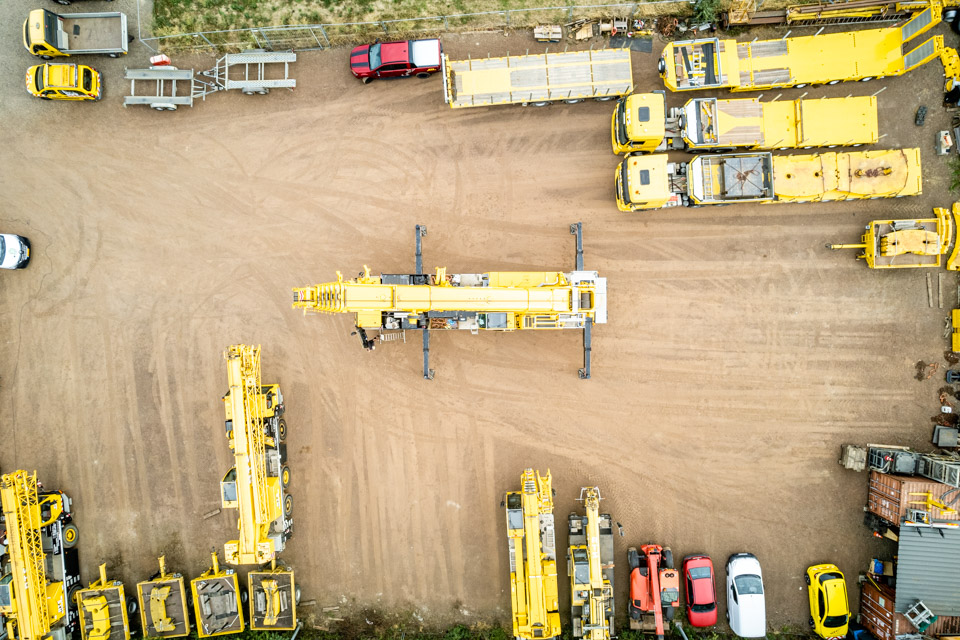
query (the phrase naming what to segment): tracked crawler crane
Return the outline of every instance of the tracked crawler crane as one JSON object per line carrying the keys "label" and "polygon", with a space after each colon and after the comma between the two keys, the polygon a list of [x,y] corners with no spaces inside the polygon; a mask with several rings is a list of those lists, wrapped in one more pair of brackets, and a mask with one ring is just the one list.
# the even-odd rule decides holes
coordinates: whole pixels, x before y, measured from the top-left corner
{"label": "tracked crawler crane", "polygon": [[586,487],[581,489],[580,500],[584,502],[586,515],[570,514],[568,521],[568,535],[569,547],[567,555],[568,571],[571,581],[571,598],[573,629],[573,637],[591,640],[610,640],[614,635],[614,609],[613,582],[614,574],[612,520],[610,514],[599,514],[600,491],[598,487]]}
{"label": "tracked crawler crane", "polygon": [[[584,366],[580,371],[580,378],[590,378],[591,325],[606,323],[606,278],[599,277],[597,272],[583,270],[582,245],[582,224],[570,224],[570,232],[577,237],[576,263],[574,271],[502,272],[448,274],[445,268],[438,268],[435,275],[424,274],[422,266],[421,239],[426,233],[426,226],[416,225],[416,268],[413,274],[382,274],[374,277],[366,266],[357,278],[344,280],[339,271],[335,282],[293,289],[293,307],[308,313],[355,313],[357,331],[364,347],[370,351],[379,343],[405,338],[405,331],[421,330],[423,339],[423,376],[432,380],[434,373],[429,364],[429,334],[437,330],[469,330],[473,335],[483,331],[544,330],[570,329],[584,331]],[[367,337],[370,331],[378,332],[374,337]]]}
{"label": "tracked crawler crane", "polygon": [[505,499],[508,541],[510,557],[513,634],[515,638],[529,640],[553,638],[561,633],[560,625],[556,560],[556,539],[553,512],[553,497],[550,471],[543,476],[531,469],[526,469],[521,476],[522,491],[507,492]]}
{"label": "tracked crawler crane", "polygon": [[7,636],[11,640],[67,640],[77,628],[78,614],[72,595],[80,586],[78,552],[73,548],[78,539],[76,527],[71,524],[70,499],[62,491],[41,491],[35,474],[19,470],[0,477],[0,493],[6,529],[5,552],[0,560],[3,573],[0,579],[0,614],[4,618]]}

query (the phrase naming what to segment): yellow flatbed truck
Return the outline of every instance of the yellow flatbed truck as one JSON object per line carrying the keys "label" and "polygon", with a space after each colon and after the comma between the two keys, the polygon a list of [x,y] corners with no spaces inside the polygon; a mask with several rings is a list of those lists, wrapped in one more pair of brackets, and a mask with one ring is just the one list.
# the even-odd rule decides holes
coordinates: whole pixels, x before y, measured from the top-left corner
{"label": "yellow flatbed truck", "polygon": [[141,617],[141,628],[145,638],[173,638],[187,636],[191,629],[187,596],[184,577],[178,573],[167,573],[164,556],[160,556],[159,561],[160,570],[148,580],[138,583],[137,593]]}
{"label": "yellow flatbed truck", "polygon": [[940,22],[943,8],[939,3],[932,3],[901,26],[739,43],[735,40],[711,38],[668,43],[662,53],[658,68],[665,85],[671,91],[699,90],[727,88],[733,91],[753,91],[772,88],[802,87],[812,84],[834,84],[844,81],[867,81],[875,78],[901,75],[938,57],[942,59],[949,86],[951,79],[957,79],[956,50],[945,47],[943,36],[934,36],[904,52],[908,43]]}
{"label": "yellow flatbed truck", "polygon": [[611,123],[611,136],[614,153],[649,152],[680,150],[728,151],[738,149],[786,149],[820,147],[855,146],[875,143],[879,140],[877,106],[877,98],[873,96],[836,98],[762,101],[756,99],[731,99],[699,98],[688,101],[683,107],[667,109],[663,92],[632,94],[618,101]]}
{"label": "yellow flatbed truck", "polygon": [[670,163],[665,154],[629,155],[619,164],[615,175],[617,207],[622,211],[650,210],[676,206],[693,206],[755,202],[822,202],[921,195],[921,169],[919,148],[775,156],[767,152],[756,152],[697,156],[685,163]]}
{"label": "yellow flatbed truck", "polygon": [[828,244],[828,248],[836,250],[845,249],[861,249],[862,253],[856,258],[864,259],[870,269],[940,267],[942,262],[941,256],[947,253],[953,240],[954,230],[953,218],[948,210],[941,208],[934,208],[935,218],[898,220],[875,220],[870,222],[861,238],[861,242],[856,244]]}
{"label": "yellow flatbed truck", "polygon": [[85,54],[100,54],[115,58],[128,52],[129,37],[127,31],[127,17],[120,12],[78,13],[59,15],[45,9],[35,9],[30,12],[23,25],[23,45],[32,55],[47,59],[55,57]]}
{"label": "yellow flatbed truck", "polygon": [[107,581],[106,564],[100,564],[99,569],[99,579],[86,588],[79,590],[75,596],[80,616],[80,628],[82,640],[129,640],[131,635],[128,614],[137,612],[135,600],[127,601],[122,581]]}
{"label": "yellow flatbed truck", "polygon": [[200,576],[191,581],[191,589],[198,637],[203,638],[233,634],[242,632],[245,626],[242,610],[242,599],[237,576],[234,570],[221,568],[215,551],[212,555],[212,566]]}
{"label": "yellow flatbed truck", "polygon": [[587,99],[610,100],[633,91],[633,81],[630,49],[603,49],[594,50],[459,60],[450,60],[445,54],[442,59],[444,100],[453,108],[514,104],[541,106],[554,102],[576,103]]}
{"label": "yellow flatbed truck", "polygon": [[29,94],[45,100],[86,101],[98,101],[102,96],[102,84],[100,72],[86,65],[45,63],[41,65],[36,65],[29,68],[26,74],[26,87]]}
{"label": "yellow flatbed truck", "polygon": [[521,476],[521,490],[508,492],[505,497],[507,531],[510,571],[513,638],[525,640],[545,640],[561,635],[559,608],[555,527],[553,512],[553,495],[550,471],[543,475],[528,467]]}

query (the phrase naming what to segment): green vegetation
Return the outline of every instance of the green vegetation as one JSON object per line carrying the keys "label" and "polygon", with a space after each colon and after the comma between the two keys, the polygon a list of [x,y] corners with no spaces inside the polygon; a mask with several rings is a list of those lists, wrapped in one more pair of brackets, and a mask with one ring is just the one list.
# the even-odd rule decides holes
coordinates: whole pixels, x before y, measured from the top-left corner
{"label": "green vegetation", "polygon": [[949,161],[949,165],[951,172],[951,181],[949,189],[952,192],[960,190],[960,158],[954,157]]}
{"label": "green vegetation", "polygon": [[710,23],[714,23],[718,21],[719,15],[723,8],[721,0],[696,0],[693,11],[693,19],[694,24]]}

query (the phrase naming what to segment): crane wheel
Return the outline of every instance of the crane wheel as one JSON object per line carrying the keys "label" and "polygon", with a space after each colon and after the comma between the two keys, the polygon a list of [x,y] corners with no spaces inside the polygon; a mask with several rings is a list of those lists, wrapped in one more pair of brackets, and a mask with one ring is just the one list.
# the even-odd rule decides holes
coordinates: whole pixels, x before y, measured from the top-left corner
{"label": "crane wheel", "polygon": [[[804,573],[804,578],[805,584],[809,586],[811,582],[809,575],[810,574]],[[826,245],[831,248],[832,248],[831,245]]]}
{"label": "crane wheel", "polygon": [[78,604],[80,604],[76,602],[76,597],[77,593],[82,589],[81,585],[77,584],[69,589],[67,593],[67,599],[68,603],[72,602]]}
{"label": "crane wheel", "polygon": [[283,506],[284,508],[284,515],[289,518],[292,514],[293,502],[291,495],[287,494],[284,498]]}
{"label": "crane wheel", "polygon": [[664,548],[662,552],[662,558],[664,566],[668,569],[674,569],[674,566],[672,550],[669,548]]}
{"label": "crane wheel", "polygon": [[301,589],[299,585],[297,585],[296,584],[294,594],[295,592],[295,603],[298,605],[301,599]]}
{"label": "crane wheel", "polygon": [[280,442],[285,442],[287,434],[287,426],[284,418],[278,418],[277,428],[277,432],[278,438]]}
{"label": "crane wheel", "polygon": [[79,535],[78,528],[72,524],[67,524],[63,529],[63,538],[64,546],[69,549],[75,547],[77,543]]}
{"label": "crane wheel", "polygon": [[138,603],[136,598],[132,597],[128,597],[126,600],[126,607],[128,615],[134,615],[138,610]]}
{"label": "crane wheel", "polygon": [[291,478],[291,473],[289,465],[284,464],[281,470],[280,474],[282,486],[285,490],[289,486]]}

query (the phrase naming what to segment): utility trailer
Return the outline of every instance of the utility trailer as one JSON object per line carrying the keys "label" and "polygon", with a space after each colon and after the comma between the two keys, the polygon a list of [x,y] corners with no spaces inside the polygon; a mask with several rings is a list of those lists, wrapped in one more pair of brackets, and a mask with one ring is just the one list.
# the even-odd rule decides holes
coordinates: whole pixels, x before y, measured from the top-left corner
{"label": "utility trailer", "polygon": [[204,638],[244,632],[245,627],[242,612],[242,599],[237,576],[233,569],[221,569],[216,551],[212,555],[212,567],[191,582],[191,587],[198,638]]}
{"label": "utility trailer", "polygon": [[165,564],[165,557],[161,556],[159,560],[160,570],[148,580],[138,583],[137,592],[141,616],[142,631],[145,638],[173,638],[187,636],[191,630],[187,597],[184,578],[180,573],[167,574]]}
{"label": "utility trailer", "polygon": [[472,59],[454,61],[444,54],[442,61],[444,100],[453,108],[514,104],[541,106],[560,101],[575,103],[589,98],[602,101],[611,100],[634,90],[630,49],[603,49],[595,50]]}
{"label": "utility trailer", "polygon": [[[296,79],[290,77],[290,64],[296,62],[297,54],[293,52],[270,52],[258,49],[226,55],[217,60],[213,68],[198,73],[170,66],[153,66],[147,69],[126,69],[125,79],[131,82],[130,94],[124,98],[124,106],[135,105],[146,105],[158,111],[174,111],[179,106],[193,106],[194,99],[204,99],[208,95],[220,91],[239,90],[245,95],[266,95],[271,89],[284,88],[291,90],[296,89]],[[152,92],[136,95],[137,82],[152,84]]]}
{"label": "utility trailer", "polygon": [[81,640],[130,640],[131,634],[128,613],[133,614],[136,610],[136,602],[132,599],[128,602],[125,596],[124,587],[121,581],[108,581],[106,573],[106,564],[100,564],[99,569],[99,580],[93,583],[87,588],[78,591],[76,597],[80,618]]}
{"label": "utility trailer", "polygon": [[294,573],[290,568],[272,563],[271,566],[262,570],[250,571],[248,575],[250,615],[250,629],[255,630],[277,631],[281,630],[292,631],[297,627],[296,605],[299,601],[300,591],[294,580]]}

